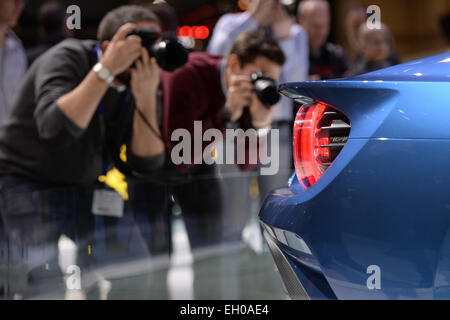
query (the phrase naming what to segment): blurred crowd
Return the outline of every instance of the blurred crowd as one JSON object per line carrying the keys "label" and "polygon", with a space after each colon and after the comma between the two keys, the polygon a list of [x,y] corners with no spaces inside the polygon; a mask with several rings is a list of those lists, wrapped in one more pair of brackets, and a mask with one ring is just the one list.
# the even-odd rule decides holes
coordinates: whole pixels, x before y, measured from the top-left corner
{"label": "blurred crowd", "polygon": [[[346,36],[349,46],[348,53],[339,45],[328,41],[330,33],[332,17],[329,2],[322,0],[302,0],[298,6],[297,14],[294,18],[275,0],[244,0],[249,10],[238,14],[226,14],[218,21],[207,50],[211,53],[224,56],[228,54],[234,39],[242,32],[258,28],[264,28],[273,32],[274,37],[279,40],[289,61],[291,56],[300,61],[299,65],[291,69],[288,63],[285,70],[293,70],[291,75],[286,74],[286,78],[281,77],[280,81],[326,80],[357,75],[394,65],[401,62],[394,49],[394,41],[388,27],[384,23],[380,29],[369,29],[366,23],[368,17],[364,7],[358,7],[348,12],[346,19]],[[0,38],[2,59],[2,91],[1,102],[2,122],[11,107],[13,99],[26,69],[45,51],[66,38],[73,36],[73,32],[66,27],[67,12],[65,6],[56,0],[51,0],[44,3],[37,14],[39,39],[37,45],[25,50],[12,30],[17,24],[25,4],[24,0],[6,0],[1,2]],[[177,34],[178,21],[175,9],[163,1],[156,1],[148,6],[159,18],[163,32]],[[307,80],[302,76],[302,69],[309,67]],[[300,57],[305,55],[309,57],[306,65]],[[293,39],[292,43],[288,44],[287,39]]]}
{"label": "blurred crowd", "polygon": [[[196,248],[211,244],[239,240],[250,219],[252,199],[259,198],[259,207],[272,189],[285,185],[292,173],[292,125],[297,107],[285,96],[272,106],[264,105],[255,92],[252,74],[281,83],[326,80],[358,75],[397,64],[401,61],[394,49],[392,36],[387,26],[371,30],[366,23],[367,17],[364,7],[348,12],[346,34],[351,50],[347,54],[339,44],[329,42],[332,17],[329,2],[322,0],[302,0],[294,18],[278,0],[246,0],[247,10],[223,15],[215,26],[206,52],[192,52],[184,65],[168,71],[145,49],[143,35],[162,34],[168,38],[176,36],[178,24],[175,10],[162,0],[147,6],[123,6],[108,13],[100,23],[97,40],[76,40],[66,24],[66,8],[56,0],[45,2],[38,12],[39,40],[37,45],[25,50],[14,31],[25,4],[24,0],[0,0],[0,244],[12,239],[21,246],[35,247],[48,242],[56,243],[62,233],[73,239],[89,238],[84,244],[101,246],[100,234],[107,235],[106,249],[113,245],[130,246],[131,239],[117,231],[121,224],[137,223],[150,247],[170,250],[170,213],[174,206],[181,206],[191,245]],[[168,160],[175,147],[170,136],[180,127],[195,135],[195,121],[203,121],[202,133],[208,129],[254,129],[259,142],[264,141],[269,153],[279,153],[279,174],[268,176],[257,175],[253,164],[209,166],[201,163],[186,167],[175,165]],[[273,129],[278,129],[280,140],[271,142]],[[137,30],[151,30],[150,33],[131,33]],[[93,211],[95,217],[88,215],[84,211]],[[192,158],[198,156],[194,146]],[[130,185],[123,188],[125,178]]]}

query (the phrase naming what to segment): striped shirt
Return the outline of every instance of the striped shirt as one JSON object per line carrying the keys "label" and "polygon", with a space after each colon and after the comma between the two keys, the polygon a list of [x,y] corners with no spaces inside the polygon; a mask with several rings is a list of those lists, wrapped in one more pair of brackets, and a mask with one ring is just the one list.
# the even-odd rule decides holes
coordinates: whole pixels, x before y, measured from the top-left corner
{"label": "striped shirt", "polygon": [[21,42],[11,30],[8,30],[4,45],[5,46],[0,46],[0,124],[4,124],[8,116],[16,95],[19,89],[27,67],[27,61],[26,54]]}

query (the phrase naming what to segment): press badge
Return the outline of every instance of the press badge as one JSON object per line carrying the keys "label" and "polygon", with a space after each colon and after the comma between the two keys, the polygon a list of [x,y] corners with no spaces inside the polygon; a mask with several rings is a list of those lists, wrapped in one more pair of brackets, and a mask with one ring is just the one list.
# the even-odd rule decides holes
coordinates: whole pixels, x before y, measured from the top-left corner
{"label": "press badge", "polygon": [[95,215],[113,217],[118,218],[122,218],[124,214],[124,198],[115,191],[111,190],[95,190],[94,193],[92,207],[92,213]]}

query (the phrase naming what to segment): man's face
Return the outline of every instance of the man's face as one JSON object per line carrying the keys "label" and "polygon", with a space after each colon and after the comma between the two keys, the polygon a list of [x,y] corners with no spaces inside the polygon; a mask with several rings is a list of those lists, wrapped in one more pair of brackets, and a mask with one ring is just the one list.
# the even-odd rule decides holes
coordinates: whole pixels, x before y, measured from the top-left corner
{"label": "man's face", "polygon": [[304,27],[308,34],[311,49],[314,50],[321,48],[326,42],[329,35],[330,29],[330,14],[328,10],[322,9],[320,10],[315,10],[307,13],[300,21],[302,26]]}
{"label": "man's face", "polygon": [[14,27],[17,23],[20,16],[24,8],[24,0],[0,0],[0,24],[6,25],[10,27]]}
{"label": "man's face", "polygon": [[[161,27],[159,24],[152,22],[145,21],[141,21],[139,22],[134,22],[134,23],[137,27],[137,29],[152,29],[159,33],[163,32],[162,31]],[[104,41],[102,44],[102,51],[105,52],[110,42],[108,41]],[[7,1],[12,1],[10,0],[5,0]],[[4,0],[0,0],[0,1],[4,1]]]}

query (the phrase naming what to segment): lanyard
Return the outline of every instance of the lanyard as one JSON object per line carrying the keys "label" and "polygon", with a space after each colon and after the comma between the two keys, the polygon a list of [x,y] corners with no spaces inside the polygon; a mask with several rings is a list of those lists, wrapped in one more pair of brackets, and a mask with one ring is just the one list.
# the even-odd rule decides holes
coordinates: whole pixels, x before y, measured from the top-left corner
{"label": "lanyard", "polygon": [[[104,99],[102,99],[99,104],[97,109],[97,113],[99,117],[100,122],[100,126],[102,138],[102,154],[103,162],[102,167],[103,175],[106,175],[109,170],[108,160],[108,153],[106,132],[105,109]],[[123,119],[127,110],[130,106],[132,102],[132,97],[130,89],[126,89],[126,93],[124,101],[120,110],[119,119]],[[95,49],[97,54],[98,61],[100,61],[102,57],[102,53],[98,44]]]}
{"label": "lanyard", "polygon": [[[107,159],[108,159],[108,151],[107,144],[106,129],[105,112],[104,101],[102,100],[99,105],[97,111],[99,118],[100,122],[100,126],[102,138],[102,153],[103,163],[102,167],[103,171],[103,176],[109,171],[109,167]],[[128,89],[119,114],[119,119],[123,119],[127,110],[131,104],[131,94]]]}

